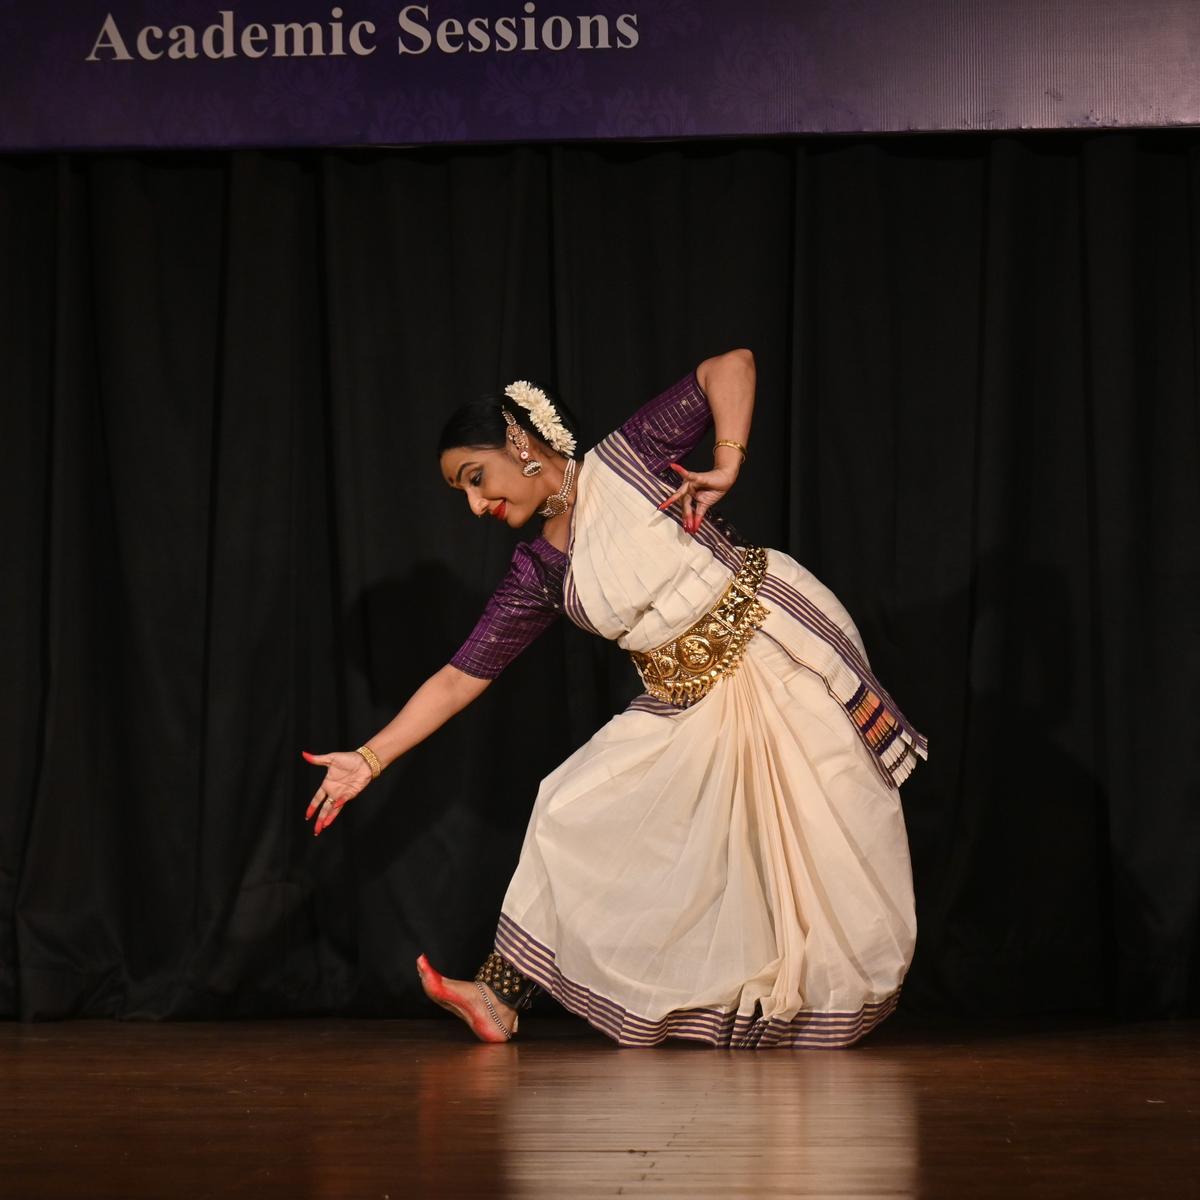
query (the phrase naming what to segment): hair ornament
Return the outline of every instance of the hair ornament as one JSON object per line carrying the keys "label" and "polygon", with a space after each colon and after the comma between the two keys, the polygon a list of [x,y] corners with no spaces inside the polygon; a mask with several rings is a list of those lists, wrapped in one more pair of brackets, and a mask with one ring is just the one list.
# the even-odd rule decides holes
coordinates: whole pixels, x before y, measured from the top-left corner
{"label": "hair ornament", "polygon": [[529,412],[533,424],[548,446],[569,458],[573,457],[576,447],[576,440],[564,426],[545,392],[527,381],[516,381],[505,387],[504,394]]}

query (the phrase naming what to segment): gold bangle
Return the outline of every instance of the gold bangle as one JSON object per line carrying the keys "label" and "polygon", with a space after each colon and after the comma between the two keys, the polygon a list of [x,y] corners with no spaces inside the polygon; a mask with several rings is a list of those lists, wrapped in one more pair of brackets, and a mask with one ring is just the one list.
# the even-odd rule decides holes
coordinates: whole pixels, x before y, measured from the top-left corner
{"label": "gold bangle", "polygon": [[383,768],[377,756],[369,746],[364,744],[357,749],[357,753],[361,755],[371,770],[372,778],[374,780],[379,778]]}
{"label": "gold bangle", "polygon": [[719,439],[714,444],[714,452],[717,447],[726,446],[736,449],[741,453],[743,463],[747,457],[747,448],[739,442],[727,439]]}

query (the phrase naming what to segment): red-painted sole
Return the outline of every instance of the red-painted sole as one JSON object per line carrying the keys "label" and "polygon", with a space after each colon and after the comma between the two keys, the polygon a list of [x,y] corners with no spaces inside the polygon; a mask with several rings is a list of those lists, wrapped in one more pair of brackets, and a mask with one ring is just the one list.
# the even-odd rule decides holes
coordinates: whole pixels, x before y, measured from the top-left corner
{"label": "red-painted sole", "polygon": [[437,1004],[460,1017],[480,1040],[492,1043],[502,1043],[508,1041],[490,1018],[461,1007],[452,994],[445,986],[444,979],[431,965],[423,953],[416,961],[419,975],[426,995]]}

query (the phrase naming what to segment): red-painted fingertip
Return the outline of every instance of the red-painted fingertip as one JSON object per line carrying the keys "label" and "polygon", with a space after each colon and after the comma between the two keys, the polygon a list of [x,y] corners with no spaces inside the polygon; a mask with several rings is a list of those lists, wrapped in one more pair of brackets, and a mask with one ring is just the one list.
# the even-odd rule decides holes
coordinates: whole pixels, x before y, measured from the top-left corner
{"label": "red-painted fingertip", "polygon": [[306,750],[302,750],[301,755],[307,762],[314,763],[315,759],[314,755]]}
{"label": "red-painted fingertip", "polygon": [[663,511],[671,505],[672,501],[669,499],[656,507],[659,511]]}
{"label": "red-painted fingertip", "polygon": [[672,462],[668,465],[675,471],[680,474],[686,474],[686,469],[677,463]]}

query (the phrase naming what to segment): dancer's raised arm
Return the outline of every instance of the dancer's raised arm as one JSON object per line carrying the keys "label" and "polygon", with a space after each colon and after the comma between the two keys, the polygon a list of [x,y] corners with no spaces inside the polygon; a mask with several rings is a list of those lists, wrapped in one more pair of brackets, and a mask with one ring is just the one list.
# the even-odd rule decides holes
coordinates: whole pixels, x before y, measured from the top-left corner
{"label": "dancer's raised arm", "polygon": [[697,533],[706,512],[727,494],[735,483],[746,456],[756,389],[756,372],[753,354],[747,349],[737,349],[705,360],[696,368],[695,376],[708,401],[716,436],[713,468],[708,471],[689,471],[674,461],[669,466],[681,478],[680,487],[660,506],[665,508],[677,502],[681,505],[684,528],[691,533]]}

